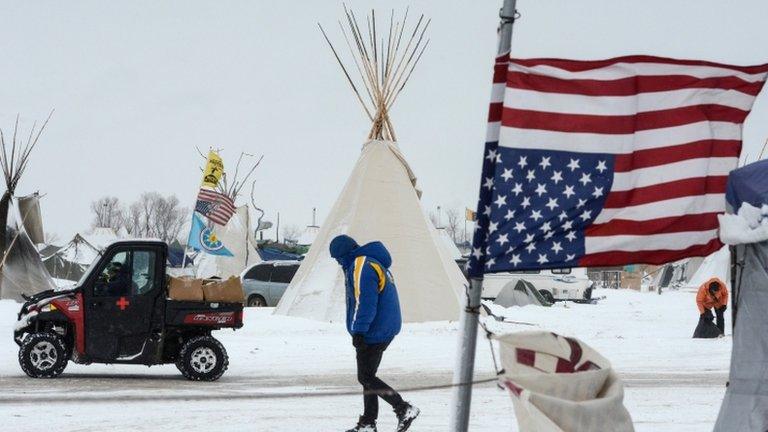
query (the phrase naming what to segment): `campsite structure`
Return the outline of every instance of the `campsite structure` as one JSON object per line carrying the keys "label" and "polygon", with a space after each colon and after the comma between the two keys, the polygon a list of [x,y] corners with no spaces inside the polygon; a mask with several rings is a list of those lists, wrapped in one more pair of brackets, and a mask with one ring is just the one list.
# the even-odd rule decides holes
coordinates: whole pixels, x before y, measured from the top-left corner
{"label": "campsite structure", "polygon": [[[259,157],[242,176],[240,170],[245,158],[253,155],[241,153],[235,166],[234,172],[230,177],[224,169],[223,162],[217,152],[211,151],[207,159],[206,171],[211,163],[212,154],[217,161],[216,169],[220,171],[217,176],[211,177],[204,175],[201,190],[209,192],[208,196],[218,196],[215,206],[229,206],[232,212],[223,220],[210,217],[217,211],[204,215],[199,213],[201,195],[198,195],[198,204],[193,212],[193,230],[189,233],[192,240],[196,220],[203,221],[198,217],[205,216],[208,221],[207,226],[198,236],[206,235],[223,248],[219,250],[206,249],[200,239],[195,243],[202,247],[197,258],[196,272],[197,276],[207,278],[214,277],[223,278],[239,275],[243,269],[262,260],[257,252],[254,227],[260,226],[263,211],[255,205],[254,195],[255,189],[255,181],[251,183],[251,201],[255,210],[261,214],[255,224],[251,224],[251,216],[247,204],[238,206],[235,204],[242,195],[242,191],[261,162],[264,156]],[[181,265],[185,268],[186,254]],[[225,248],[227,253],[218,253]],[[207,157],[200,151],[202,157]],[[223,204],[224,199],[229,203]]]}
{"label": "campsite structure", "polygon": [[437,233],[421,205],[415,176],[399,148],[389,113],[428,44],[425,34],[430,21],[421,16],[411,30],[406,33],[407,15],[401,21],[392,14],[388,20],[389,34],[378,34],[375,12],[367,19],[371,37],[364,37],[354,13],[345,8],[346,30],[342,30],[360,80],[355,80],[325,32],[321,30],[372,125],[367,141],[363,145],[361,154],[338,198],[321,227],[307,255],[276,309],[276,313],[327,321],[342,321],[344,314],[344,278],[341,270],[327,250],[331,239],[340,234],[350,235],[361,244],[375,240],[383,242],[393,257],[392,272],[397,282],[404,322],[455,320],[459,317],[460,297],[465,281],[457,265],[439,242]]}
{"label": "campsite structure", "polygon": [[[38,129],[36,122],[32,127],[26,139],[23,138],[19,129],[19,117],[17,116],[10,139],[0,129],[0,165],[6,186],[6,190],[0,199],[0,271],[0,299],[7,298],[21,300],[23,295],[54,288],[54,283],[42,262],[37,248],[25,230],[25,220],[35,210],[39,214],[32,215],[32,219],[40,219],[39,205],[25,205],[24,215],[19,210],[20,198],[15,196],[16,189],[24,174],[30,160],[30,157],[52,113]],[[38,232],[35,236],[40,237]]]}

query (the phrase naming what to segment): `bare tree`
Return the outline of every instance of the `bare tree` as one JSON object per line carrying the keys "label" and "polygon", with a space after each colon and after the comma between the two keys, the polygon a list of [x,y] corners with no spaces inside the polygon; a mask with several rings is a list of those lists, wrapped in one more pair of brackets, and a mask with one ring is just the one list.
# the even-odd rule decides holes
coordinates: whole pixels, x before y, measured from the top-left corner
{"label": "bare tree", "polygon": [[186,208],[181,207],[178,199],[174,194],[164,197],[156,192],[147,192],[142,194],[138,200],[130,205],[123,213],[122,218],[125,227],[129,234],[136,237],[143,238],[151,237],[170,242],[178,238],[188,212]]}
{"label": "bare tree", "polygon": [[462,222],[462,215],[457,209],[451,208],[446,210],[447,222],[445,228],[450,235],[455,244],[456,241],[460,232]]}
{"label": "bare tree", "polygon": [[301,233],[301,228],[295,225],[288,225],[283,228],[283,235],[284,241],[289,242],[294,242],[298,241],[298,239]]}
{"label": "bare tree", "polygon": [[114,197],[105,196],[91,203],[91,210],[94,214],[94,218],[91,224],[93,228],[100,227],[112,228],[116,230],[123,226],[123,210],[118,198]]}
{"label": "bare tree", "polygon": [[186,218],[188,210],[180,206],[179,200],[174,194],[164,198],[160,197],[156,203],[155,224],[156,236],[166,242],[170,242],[178,238],[180,232]]}

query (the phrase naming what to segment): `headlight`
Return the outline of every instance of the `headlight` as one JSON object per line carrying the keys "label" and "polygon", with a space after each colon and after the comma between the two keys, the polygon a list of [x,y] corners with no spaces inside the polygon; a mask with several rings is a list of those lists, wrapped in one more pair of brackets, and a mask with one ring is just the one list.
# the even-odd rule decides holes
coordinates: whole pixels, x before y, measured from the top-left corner
{"label": "headlight", "polygon": [[40,308],[40,312],[50,312],[56,310],[56,308],[52,303],[51,305],[50,303],[45,305]]}

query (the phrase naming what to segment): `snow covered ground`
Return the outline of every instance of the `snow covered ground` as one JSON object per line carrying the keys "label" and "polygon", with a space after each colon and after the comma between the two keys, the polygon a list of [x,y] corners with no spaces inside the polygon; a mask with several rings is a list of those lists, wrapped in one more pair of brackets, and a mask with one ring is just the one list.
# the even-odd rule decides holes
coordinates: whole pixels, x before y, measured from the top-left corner
{"label": "snow covered ground", "polygon": [[[209,430],[212,425],[221,430],[278,431],[308,430],[343,431],[354,423],[362,408],[359,396],[323,396],[322,392],[356,391],[353,349],[342,325],[271,315],[271,309],[247,309],[245,327],[237,332],[225,331],[218,335],[230,353],[230,368],[220,381],[213,383],[192,383],[181,378],[174,366],[70,365],[60,379],[32,381],[23,374],[16,361],[17,349],[10,336],[18,304],[0,300],[0,348],[0,431],[39,431],[54,427],[56,431],[186,431]],[[504,332],[541,328],[581,338],[611,360],[626,382],[626,403],[638,431],[700,431],[710,429],[716,418],[727,377],[731,339],[695,340],[690,338],[698,318],[693,293],[669,291],[663,294],[600,290],[594,295],[607,297],[595,305],[559,304],[551,308],[529,307],[493,310],[521,324],[488,322],[493,331]],[[457,323],[408,324],[384,356],[381,375],[400,389],[449,383],[454,363],[458,327]],[[471,424],[476,431],[517,430],[509,396],[490,383],[475,388]],[[413,431],[446,431],[451,390],[404,392],[405,397],[423,409],[422,417],[413,425]],[[487,341],[481,340],[477,352],[477,378],[493,377],[493,363]],[[394,430],[393,416],[383,404],[379,430]]]}

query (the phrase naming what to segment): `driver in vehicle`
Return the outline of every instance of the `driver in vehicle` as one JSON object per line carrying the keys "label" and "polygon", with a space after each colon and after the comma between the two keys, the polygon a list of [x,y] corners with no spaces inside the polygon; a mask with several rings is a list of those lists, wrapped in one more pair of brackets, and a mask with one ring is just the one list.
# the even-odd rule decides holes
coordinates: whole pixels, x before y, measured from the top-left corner
{"label": "driver in vehicle", "polygon": [[133,285],[129,267],[118,261],[110,262],[99,277],[99,281],[94,288],[94,294],[102,296],[120,296],[129,294],[129,289]]}

